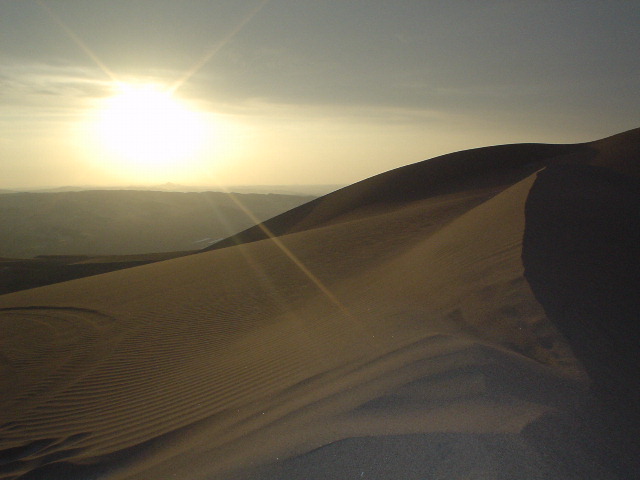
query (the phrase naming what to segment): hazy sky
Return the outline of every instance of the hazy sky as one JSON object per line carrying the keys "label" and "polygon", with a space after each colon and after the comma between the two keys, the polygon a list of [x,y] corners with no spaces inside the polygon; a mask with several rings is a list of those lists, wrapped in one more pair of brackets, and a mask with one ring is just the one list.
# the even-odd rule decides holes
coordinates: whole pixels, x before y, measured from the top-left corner
{"label": "hazy sky", "polygon": [[[0,0],[0,188],[90,184],[101,185],[177,182],[188,184],[348,184],[389,169],[453,151],[494,144],[525,142],[580,142],[599,138],[639,126],[640,98],[637,91],[640,78],[640,1],[557,1],[261,0]],[[122,95],[122,85],[171,88],[180,111],[151,106]],[[137,121],[148,125],[167,116],[173,119],[168,130],[137,130],[135,109],[146,111]],[[160,162],[134,158],[151,140]],[[114,110],[114,98],[127,99],[134,111]],[[175,123],[182,114],[190,116],[184,128]]]}

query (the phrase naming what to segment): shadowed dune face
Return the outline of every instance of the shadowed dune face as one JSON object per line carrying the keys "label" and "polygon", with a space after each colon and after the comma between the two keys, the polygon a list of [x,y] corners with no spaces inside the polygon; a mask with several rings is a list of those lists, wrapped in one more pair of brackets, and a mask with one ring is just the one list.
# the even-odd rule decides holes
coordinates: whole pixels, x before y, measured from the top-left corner
{"label": "shadowed dune face", "polygon": [[526,209],[526,226],[523,243],[523,260],[527,279],[545,309],[572,344],[573,348],[588,368],[601,392],[607,392],[634,409],[640,402],[640,267],[640,128],[588,144],[594,153],[587,157],[587,162],[560,162],[539,173],[527,200]]}
{"label": "shadowed dune face", "polygon": [[592,150],[596,152],[595,156],[591,159],[589,163],[596,166],[604,167],[640,180],[640,128],[625,132],[588,144]]}
{"label": "shadowed dune face", "polygon": [[[526,175],[536,165],[572,154],[574,163],[588,163],[594,156],[592,146],[532,146],[497,148],[492,173],[482,176],[481,169],[490,166],[491,149],[482,150],[483,167],[464,167],[464,152],[457,153],[451,165],[444,160],[377,177],[308,210],[272,220],[273,229],[292,230],[278,239],[256,241],[56,285],[0,296],[0,322],[7,335],[0,346],[5,395],[0,417],[0,479],[110,478],[263,479],[426,478],[459,479],[629,479],[610,450],[608,433],[592,425],[590,379],[547,314],[548,304],[536,300],[523,274],[523,235],[532,233],[524,218],[538,189],[541,205],[554,206],[542,176]],[[439,174],[445,185],[416,191],[417,179]],[[477,150],[466,159],[479,159]],[[508,160],[517,151],[514,167]]]}
{"label": "shadowed dune face", "polygon": [[526,227],[523,242],[523,260],[526,278],[549,317],[564,335],[592,378],[594,390],[609,411],[605,415],[609,425],[603,428],[615,429],[616,449],[622,451],[620,463],[626,463],[629,473],[640,470],[637,433],[640,426],[640,128],[589,144],[595,153],[585,162],[561,162],[547,168],[538,174],[526,203]]}
{"label": "shadowed dune face", "polygon": [[639,427],[640,380],[640,181],[605,168],[586,165],[560,165],[548,168],[539,174],[528,198],[526,212],[526,227],[523,245],[523,257],[526,278],[549,316],[563,333],[595,382],[597,390],[625,412],[628,421]]}

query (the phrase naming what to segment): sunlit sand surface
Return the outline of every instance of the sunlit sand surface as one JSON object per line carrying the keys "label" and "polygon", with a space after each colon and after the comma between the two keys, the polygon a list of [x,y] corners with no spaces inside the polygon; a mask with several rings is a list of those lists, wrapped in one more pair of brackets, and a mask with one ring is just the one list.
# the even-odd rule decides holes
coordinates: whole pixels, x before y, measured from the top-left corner
{"label": "sunlit sand surface", "polygon": [[[261,479],[429,478],[448,479],[632,479],[636,450],[613,426],[623,417],[635,421],[627,406],[638,390],[633,368],[615,379],[628,386],[609,399],[598,396],[601,369],[614,368],[606,354],[592,362],[594,352],[613,348],[593,339],[594,348],[584,348],[585,337],[566,336],[566,315],[553,309],[537,286],[551,275],[543,268],[523,273],[523,236],[537,210],[524,211],[540,170],[565,162],[590,168],[615,168],[635,185],[633,161],[618,162],[612,143],[638,153],[639,130],[600,143],[576,145],[516,145],[461,152],[389,172],[346,188],[266,222],[267,229],[253,228],[197,254],[0,297],[2,406],[0,416],[0,479],[106,478]],[[592,326],[604,320],[597,316],[586,320]],[[616,358],[635,358],[636,349]]]}

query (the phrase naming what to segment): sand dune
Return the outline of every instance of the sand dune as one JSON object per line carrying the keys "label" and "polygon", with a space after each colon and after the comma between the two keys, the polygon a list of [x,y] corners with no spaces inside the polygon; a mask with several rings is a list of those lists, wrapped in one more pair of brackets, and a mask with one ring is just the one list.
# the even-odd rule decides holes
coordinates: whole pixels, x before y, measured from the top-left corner
{"label": "sand dune", "polygon": [[[557,293],[566,303],[590,289],[577,277],[574,290],[567,290],[569,276],[583,274],[559,242],[567,274],[557,281],[549,251],[554,243],[537,225],[556,211],[577,219],[572,205],[554,206],[558,190],[544,177],[557,169],[572,177],[572,168],[614,171],[629,187],[612,208],[588,209],[595,216],[612,216],[626,271],[616,262],[607,270],[608,255],[597,264],[610,283],[630,293],[627,275],[639,261],[627,236],[639,222],[625,213],[637,199],[633,161],[616,157],[638,147],[640,129],[599,142],[576,145],[514,145],[460,152],[383,174],[333,193],[266,222],[266,229],[280,236],[268,240],[264,227],[249,229],[210,251],[101,275],[0,296],[2,407],[0,411],[0,479],[162,479],[344,479],[348,478],[407,479],[621,479],[635,476],[637,446],[619,425],[622,419],[635,421],[630,403],[638,389],[633,367],[616,369],[615,384],[628,386],[601,399],[602,370],[637,358],[637,327],[604,343],[598,335],[608,305],[614,310],[619,299],[600,298],[597,308],[583,307],[587,335],[572,335],[580,321],[570,307],[556,308]],[[598,190],[594,205],[610,205],[621,184]],[[631,325],[637,303],[625,300],[623,326]],[[611,361],[610,348],[627,347]],[[606,177],[590,174],[589,186]],[[607,239],[597,232],[598,246]]]}
{"label": "sand dune", "polygon": [[146,264],[187,255],[193,252],[177,251],[179,252],[166,252],[137,255],[119,255],[101,256],[67,255],[41,256],[31,259],[0,259],[0,295],[13,292],[85,277]]}

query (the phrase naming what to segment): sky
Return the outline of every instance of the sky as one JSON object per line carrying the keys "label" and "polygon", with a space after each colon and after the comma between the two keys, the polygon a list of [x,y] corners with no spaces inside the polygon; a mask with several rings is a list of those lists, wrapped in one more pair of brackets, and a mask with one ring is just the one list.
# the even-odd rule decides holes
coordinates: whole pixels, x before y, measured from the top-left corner
{"label": "sky", "polygon": [[640,1],[537,1],[321,0],[0,0],[0,189],[82,185],[105,186],[174,182],[189,185],[349,184],[391,169],[454,151],[497,144],[529,142],[570,143],[593,140],[638,127],[640,64]]}

